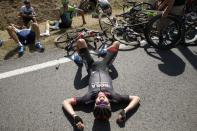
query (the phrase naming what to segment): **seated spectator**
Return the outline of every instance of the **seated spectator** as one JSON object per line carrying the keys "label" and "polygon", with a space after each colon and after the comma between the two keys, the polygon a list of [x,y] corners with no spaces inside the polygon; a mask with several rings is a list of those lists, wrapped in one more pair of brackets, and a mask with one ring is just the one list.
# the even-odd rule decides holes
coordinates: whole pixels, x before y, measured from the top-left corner
{"label": "seated spectator", "polygon": [[22,18],[24,26],[28,27],[28,24],[31,20],[36,23],[37,22],[36,17],[36,15],[34,9],[31,5],[30,0],[24,0],[24,4],[20,9],[19,16]]}
{"label": "seated spectator", "polygon": [[[69,0],[62,0],[62,5],[64,6],[59,9],[59,14],[56,16],[58,16],[57,20],[58,19],[56,22],[55,21],[53,26],[50,26],[50,22],[48,21],[47,20],[46,27],[46,32],[44,33],[41,34],[43,35],[49,35],[49,28],[56,29],[67,28],[71,27],[72,23],[73,15],[75,12],[78,12],[82,17],[83,24],[87,24],[86,23],[84,15],[84,12],[82,10],[70,5],[69,4]],[[60,23],[59,21],[60,19]]]}
{"label": "seated spectator", "polygon": [[39,27],[37,23],[32,23],[31,28],[19,29],[19,27],[15,25],[12,24],[9,26],[7,28],[8,33],[12,39],[16,42],[18,46],[18,50],[19,56],[22,56],[24,53],[24,45],[29,44],[33,44],[31,43],[35,42],[35,47],[39,52],[43,52],[44,50],[44,49],[41,44],[40,41],[40,31]]}

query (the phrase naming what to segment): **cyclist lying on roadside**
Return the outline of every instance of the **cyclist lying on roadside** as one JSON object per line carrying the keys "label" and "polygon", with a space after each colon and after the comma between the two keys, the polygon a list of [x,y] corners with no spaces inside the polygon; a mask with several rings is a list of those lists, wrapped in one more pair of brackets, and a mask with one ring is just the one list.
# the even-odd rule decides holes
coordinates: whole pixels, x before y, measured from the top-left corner
{"label": "cyclist lying on roadside", "polygon": [[77,115],[76,114],[73,108],[74,106],[79,105],[84,105],[88,106],[92,104],[94,104],[94,108],[93,112],[95,119],[104,120],[108,120],[111,116],[111,104],[120,103],[128,103],[127,107],[123,109],[122,110],[119,114],[118,119],[117,117],[117,122],[120,123],[124,122],[126,119],[126,113],[131,110],[135,108],[139,103],[139,96],[121,95],[117,93],[113,90],[112,81],[108,71],[109,66],[113,61],[117,55],[119,46],[119,42],[115,42],[109,47],[105,50],[105,56],[103,60],[101,61],[94,61],[89,52],[88,49],[87,45],[84,39],[79,39],[77,42],[78,55],[83,61],[86,65],[87,71],[90,77],[89,80],[89,86],[88,93],[81,97],[75,97],[64,100],[63,105],[64,109],[73,117],[75,124],[75,125],[78,129],[82,129],[84,128],[84,124],[82,118],[81,118]]}
{"label": "cyclist lying on roadside", "polygon": [[39,27],[37,23],[32,23],[31,27],[30,28],[20,29],[19,28],[19,27],[13,24],[9,24],[11,25],[7,27],[7,29],[8,33],[13,40],[18,44],[18,50],[19,56],[22,56],[24,53],[24,45],[28,44],[32,44],[32,42],[35,42],[35,47],[39,52],[43,52],[44,50],[44,49],[41,44],[40,41],[40,31]]}
{"label": "cyclist lying on roadside", "polygon": [[34,9],[31,5],[30,0],[24,0],[23,4],[24,2],[24,4],[20,9],[19,16],[22,18],[24,26],[29,27],[29,25],[28,25],[31,20],[34,22],[37,22],[35,15],[36,16]]}
{"label": "cyclist lying on roadside", "polygon": [[51,26],[49,25],[51,25],[49,21],[47,21],[46,26],[46,32],[41,35],[50,35],[49,30],[49,28],[56,29],[67,28],[71,27],[72,23],[73,15],[75,12],[78,12],[82,17],[83,24],[87,24],[86,23],[84,15],[84,12],[82,10],[70,5],[69,4],[69,0],[62,0],[62,5],[64,6],[59,9],[59,14],[57,16],[59,17],[57,18],[59,21],[59,18],[61,22],[57,21],[52,23],[55,25]]}

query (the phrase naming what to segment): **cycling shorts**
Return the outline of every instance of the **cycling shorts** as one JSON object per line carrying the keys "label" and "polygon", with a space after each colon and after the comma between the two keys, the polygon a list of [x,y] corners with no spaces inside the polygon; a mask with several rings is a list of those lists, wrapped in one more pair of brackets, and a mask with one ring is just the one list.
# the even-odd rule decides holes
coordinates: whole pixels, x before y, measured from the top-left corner
{"label": "cycling shorts", "polygon": [[16,33],[21,43],[26,44],[30,44],[34,42],[35,42],[35,32],[34,32],[30,29],[23,29],[16,32]]}

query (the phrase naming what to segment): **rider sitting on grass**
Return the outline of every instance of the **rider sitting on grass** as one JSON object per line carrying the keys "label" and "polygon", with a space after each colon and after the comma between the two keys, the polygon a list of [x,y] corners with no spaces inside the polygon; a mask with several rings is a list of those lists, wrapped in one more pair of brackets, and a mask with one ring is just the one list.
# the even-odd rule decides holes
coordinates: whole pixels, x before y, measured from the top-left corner
{"label": "rider sitting on grass", "polygon": [[76,11],[77,12],[82,16],[83,25],[86,24],[86,23],[83,10],[77,8],[73,6],[69,5],[69,0],[62,0],[62,5],[64,6],[59,9],[58,20],[59,18],[61,22],[57,21],[53,23],[55,25],[51,26],[50,25],[52,24],[48,21],[47,20],[46,29],[46,33],[42,35],[50,35],[49,32],[49,28],[54,29],[68,28],[71,27],[72,23],[73,15]]}
{"label": "rider sitting on grass", "polygon": [[40,31],[39,27],[37,23],[32,23],[30,27],[30,28],[19,29],[21,28],[16,25],[13,24],[9,24],[11,25],[7,27],[7,29],[8,33],[12,39],[16,42],[18,46],[18,50],[19,56],[22,56],[24,53],[24,49],[25,51],[24,45],[31,44],[34,42],[35,42],[35,47],[39,52],[43,52],[44,50],[44,49],[41,44],[40,39]]}

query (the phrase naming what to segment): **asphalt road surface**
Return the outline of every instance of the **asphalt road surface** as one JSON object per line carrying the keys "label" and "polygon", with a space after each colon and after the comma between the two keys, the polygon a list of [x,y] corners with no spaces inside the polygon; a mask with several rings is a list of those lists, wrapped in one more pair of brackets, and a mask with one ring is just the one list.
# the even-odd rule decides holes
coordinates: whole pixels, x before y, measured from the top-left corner
{"label": "asphalt road surface", "polygon": [[[114,90],[122,94],[140,95],[141,101],[141,105],[134,111],[128,114],[128,118],[125,124],[120,126],[115,121],[121,108],[125,106],[112,107],[114,108],[111,119],[107,122],[100,122],[95,120],[89,107],[80,107],[76,108],[78,114],[83,120],[85,124],[85,131],[197,131],[197,47],[192,47],[188,48],[184,47],[179,47],[169,51],[157,51],[145,45],[144,46],[131,51],[121,52],[120,51],[114,63],[114,69],[112,74]],[[62,103],[64,99],[74,96],[81,96],[87,92],[87,80],[85,66],[81,69],[76,66],[73,61],[62,63],[58,70],[55,69],[56,66],[48,66],[45,68],[15,75],[5,78],[0,79],[0,131],[71,131],[75,130],[72,125],[72,119],[66,114],[62,108]],[[26,54],[21,58],[7,60],[0,65],[0,75],[10,71],[55,60],[64,56],[64,51],[56,49],[41,54],[39,53]]]}

